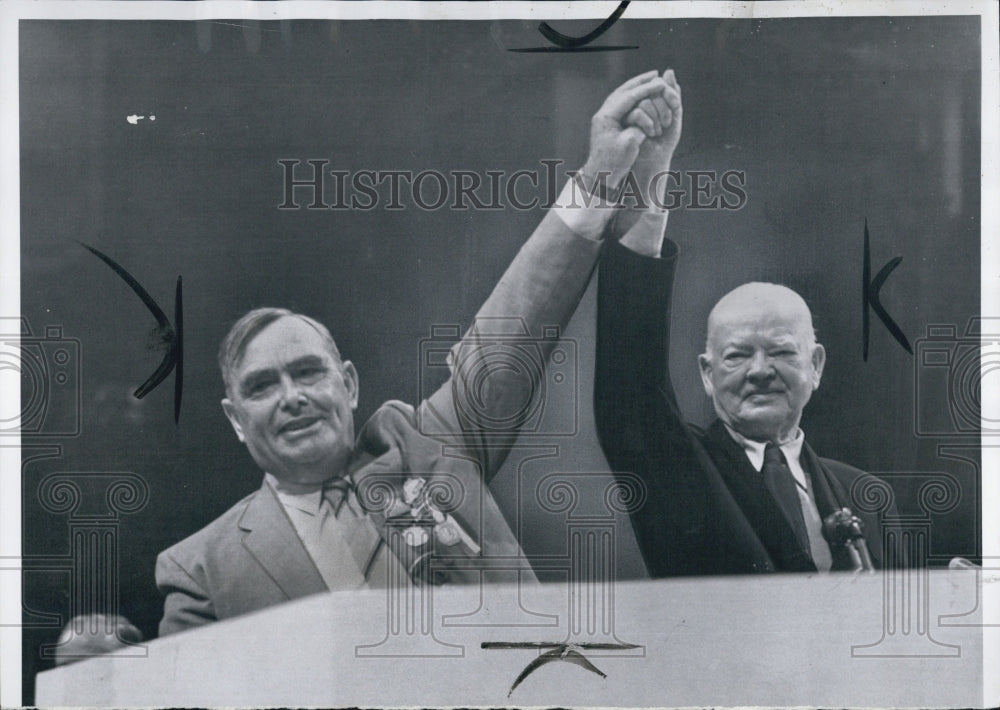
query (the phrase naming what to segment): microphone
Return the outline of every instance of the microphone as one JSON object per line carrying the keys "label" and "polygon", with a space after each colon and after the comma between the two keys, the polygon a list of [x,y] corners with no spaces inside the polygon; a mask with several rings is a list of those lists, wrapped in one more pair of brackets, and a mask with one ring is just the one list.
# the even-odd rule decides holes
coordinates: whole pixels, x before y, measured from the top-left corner
{"label": "microphone", "polygon": [[850,509],[845,507],[831,514],[824,519],[822,529],[823,536],[831,547],[845,549],[850,557],[853,570],[873,573],[875,569],[865,542],[862,522]]}

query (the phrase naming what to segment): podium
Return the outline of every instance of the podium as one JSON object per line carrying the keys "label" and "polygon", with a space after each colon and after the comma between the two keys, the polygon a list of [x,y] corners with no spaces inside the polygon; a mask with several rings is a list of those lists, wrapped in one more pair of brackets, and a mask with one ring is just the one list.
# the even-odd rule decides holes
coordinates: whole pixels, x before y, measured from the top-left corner
{"label": "podium", "polygon": [[[448,587],[321,594],[38,674],[36,702],[39,706],[577,706],[983,706],[984,615],[980,570],[920,571],[920,585],[905,582],[906,569],[887,574],[780,575],[615,582],[612,594],[564,583]],[[516,678],[543,653],[560,657],[541,663],[510,692]],[[606,677],[573,661],[579,655]]]}

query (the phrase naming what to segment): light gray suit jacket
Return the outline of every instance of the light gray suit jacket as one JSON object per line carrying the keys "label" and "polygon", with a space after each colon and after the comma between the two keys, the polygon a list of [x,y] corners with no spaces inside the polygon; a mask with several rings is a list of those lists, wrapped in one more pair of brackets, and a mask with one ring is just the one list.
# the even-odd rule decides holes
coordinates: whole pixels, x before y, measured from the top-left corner
{"label": "light gray suit jacket", "polygon": [[[400,402],[386,402],[359,432],[352,469],[359,491],[376,479],[400,480],[409,473],[443,483],[459,496],[449,505],[453,515],[479,542],[484,559],[500,562],[499,567],[526,566],[519,544],[485,485],[501,466],[517,434],[518,417],[506,417],[539,391],[540,368],[526,380],[523,373],[507,366],[511,353],[503,344],[505,334],[520,359],[530,350],[544,364],[555,341],[542,336],[546,327],[564,327],[582,296],[600,252],[600,242],[579,237],[551,210],[522,248],[478,314],[476,324],[452,351],[458,373],[491,372],[487,390],[467,391],[473,382],[455,374],[416,410]],[[163,635],[327,590],[326,585],[272,490],[266,484],[204,528],[158,555],[155,580],[166,601],[159,634]],[[384,519],[374,516],[385,537]]]}

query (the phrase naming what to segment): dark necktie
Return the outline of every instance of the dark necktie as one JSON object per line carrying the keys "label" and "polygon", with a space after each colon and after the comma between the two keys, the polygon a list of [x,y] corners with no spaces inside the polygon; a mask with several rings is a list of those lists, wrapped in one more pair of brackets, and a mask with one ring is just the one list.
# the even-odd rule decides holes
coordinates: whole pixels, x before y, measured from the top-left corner
{"label": "dark necktie", "polygon": [[793,475],[786,462],[784,455],[779,447],[772,443],[768,443],[765,448],[762,472],[765,485],[773,497],[795,534],[799,548],[803,551],[810,551],[810,545],[796,483]]}

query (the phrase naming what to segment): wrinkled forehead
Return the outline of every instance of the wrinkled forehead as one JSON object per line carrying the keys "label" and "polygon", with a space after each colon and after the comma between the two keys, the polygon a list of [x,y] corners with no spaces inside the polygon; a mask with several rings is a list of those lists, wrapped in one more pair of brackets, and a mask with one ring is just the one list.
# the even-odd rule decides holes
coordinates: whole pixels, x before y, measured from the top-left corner
{"label": "wrinkled forehead", "polygon": [[329,333],[313,324],[308,318],[293,314],[281,317],[264,326],[250,337],[246,341],[239,358],[233,364],[235,369],[240,369],[250,360],[280,360],[299,357],[311,353],[328,355],[339,361],[339,354],[332,338]]}
{"label": "wrinkled forehead", "polygon": [[325,327],[308,317],[288,312],[247,333],[229,353],[228,361],[223,368],[223,378],[227,394],[232,395],[237,382],[256,372],[281,368],[285,365],[303,361],[304,358],[329,359],[338,364],[342,362],[335,342]]}
{"label": "wrinkled forehead", "polygon": [[710,344],[718,346],[733,341],[766,340],[770,341],[793,340],[812,342],[814,335],[811,315],[805,303],[792,291],[792,298],[759,298],[725,299],[718,304],[709,317],[707,339]]}
{"label": "wrinkled forehead", "polygon": [[770,315],[762,318],[750,319],[727,319],[717,321],[710,327],[707,338],[710,344],[716,347],[737,343],[754,343],[809,342],[813,339],[811,328],[802,319],[792,320],[782,319]]}

